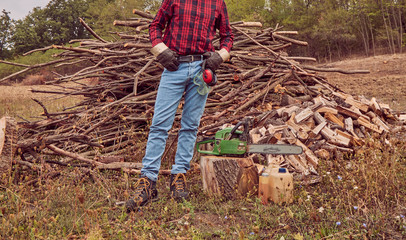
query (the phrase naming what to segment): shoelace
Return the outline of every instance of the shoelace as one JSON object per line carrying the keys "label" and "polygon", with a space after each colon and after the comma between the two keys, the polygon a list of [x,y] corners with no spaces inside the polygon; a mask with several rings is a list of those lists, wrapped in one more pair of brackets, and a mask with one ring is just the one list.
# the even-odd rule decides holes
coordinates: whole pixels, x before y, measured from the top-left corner
{"label": "shoelace", "polygon": [[[183,192],[185,190],[186,186],[186,176],[183,174],[177,174],[174,179],[172,184],[175,184],[175,187],[176,191],[181,191]],[[179,179],[179,177],[181,177],[184,179]]]}
{"label": "shoelace", "polygon": [[148,191],[148,186],[149,188],[150,183],[146,177],[142,178],[141,178],[136,182],[135,187],[135,197],[138,200],[142,201],[142,197],[141,197],[143,190]]}

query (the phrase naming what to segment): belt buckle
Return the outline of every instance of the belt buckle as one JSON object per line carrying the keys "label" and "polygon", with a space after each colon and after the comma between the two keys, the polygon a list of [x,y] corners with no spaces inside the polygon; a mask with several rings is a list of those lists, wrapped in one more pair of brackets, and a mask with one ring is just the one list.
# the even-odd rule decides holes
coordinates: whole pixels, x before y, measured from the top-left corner
{"label": "belt buckle", "polygon": [[193,55],[193,56],[192,60],[195,61],[203,60],[203,55]]}

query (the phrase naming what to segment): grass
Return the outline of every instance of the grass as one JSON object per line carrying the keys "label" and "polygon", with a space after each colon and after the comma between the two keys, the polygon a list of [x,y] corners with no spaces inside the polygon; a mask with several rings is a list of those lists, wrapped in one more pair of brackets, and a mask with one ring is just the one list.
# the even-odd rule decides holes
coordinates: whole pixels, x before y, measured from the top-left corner
{"label": "grass", "polygon": [[[190,200],[182,203],[175,202],[169,198],[169,176],[161,175],[158,181],[159,201],[154,202],[138,211],[128,214],[116,202],[125,201],[133,192],[133,186],[137,176],[117,171],[106,171],[100,172],[70,167],[59,168],[56,176],[46,168],[33,170],[21,165],[14,165],[11,177],[1,177],[0,182],[0,239],[287,239],[406,239],[406,146],[404,137],[390,139],[390,146],[383,140],[369,139],[363,148],[357,150],[356,154],[347,155],[340,159],[321,160],[317,170],[322,178],[320,183],[305,186],[295,181],[294,192],[294,203],[287,205],[262,205],[256,196],[250,196],[239,199],[229,200],[218,197],[209,196],[203,191],[200,174],[196,169],[188,173],[189,186],[191,194]],[[50,101],[44,96],[32,95],[26,90],[31,87],[21,86],[13,92],[6,87],[0,89],[0,114],[7,112],[11,115],[36,116],[42,111],[41,107],[30,99],[34,97],[42,100],[50,111],[61,108],[76,99]],[[162,169],[169,169],[172,163],[163,162]]]}
{"label": "grass", "polygon": [[[49,62],[58,59],[52,56],[57,55],[63,52],[63,50],[54,49],[50,49],[43,52],[35,52],[25,56],[17,56],[12,59],[6,59],[6,61],[27,65],[32,65]],[[0,63],[0,79],[1,79],[14,73],[20,71],[24,69],[24,67],[16,66],[3,63]],[[30,74],[34,74],[41,71],[42,69],[35,68],[13,78],[14,82],[18,82]],[[58,71],[69,71],[75,66],[66,66],[64,67],[60,67]],[[75,47],[79,46],[79,43],[75,43],[73,44],[66,44],[65,46],[71,46]]]}
{"label": "grass", "polygon": [[207,196],[203,191],[199,171],[188,172],[190,184],[191,200],[179,204],[169,198],[169,176],[161,176],[158,181],[160,199],[137,212],[127,214],[120,206],[116,206],[116,201],[125,201],[132,192],[132,185],[137,177],[120,172],[94,172],[81,169],[67,168],[62,169],[59,176],[52,179],[44,177],[47,172],[35,172],[16,165],[7,184],[0,185],[0,236],[4,239],[204,239],[403,239],[406,235],[406,165],[405,157],[406,151],[404,141],[393,141],[389,148],[378,140],[372,140],[355,155],[348,156],[343,159],[321,161],[318,171],[323,178],[321,183],[304,187],[296,181],[294,191],[294,203],[287,205],[262,205],[256,196],[233,200]]}
{"label": "grass", "polygon": [[62,111],[65,107],[69,107],[80,101],[80,97],[59,98],[55,98],[47,94],[39,94],[30,92],[30,89],[52,89],[52,86],[39,85],[37,86],[25,86],[17,84],[12,86],[0,86],[0,117],[6,115],[14,117],[26,119],[33,120],[42,114],[44,110],[39,104],[32,100],[33,98],[38,100],[42,102],[45,106],[49,112]]}

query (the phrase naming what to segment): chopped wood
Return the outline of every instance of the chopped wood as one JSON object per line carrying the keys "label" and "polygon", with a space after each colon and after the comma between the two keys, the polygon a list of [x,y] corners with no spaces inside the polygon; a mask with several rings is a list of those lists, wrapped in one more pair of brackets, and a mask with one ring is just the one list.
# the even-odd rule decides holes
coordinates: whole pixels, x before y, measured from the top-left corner
{"label": "chopped wood", "polygon": [[337,106],[337,108],[336,108],[339,113],[346,116],[350,117],[354,119],[357,119],[362,116],[362,114],[355,111],[351,109],[341,106]]}
{"label": "chopped wood", "polygon": [[305,109],[295,116],[295,121],[296,123],[300,123],[314,114],[312,109],[309,107]]}
{"label": "chopped wood", "polygon": [[318,135],[319,135],[320,131],[327,125],[327,121],[323,121],[319,123],[311,132],[312,135],[310,136],[313,138]]}
{"label": "chopped wood", "polygon": [[361,116],[357,119],[357,123],[363,126],[380,134],[383,132],[383,129],[382,129],[376,125],[370,122],[369,119],[365,118],[364,116]]}
{"label": "chopped wood", "polygon": [[326,114],[324,115],[326,119],[331,121],[336,124],[337,124],[341,127],[344,128],[344,122],[338,117],[334,114],[327,112],[328,113],[324,113]]}
{"label": "chopped wood", "polygon": [[299,140],[297,140],[295,144],[302,147],[307,160],[315,167],[317,167],[319,161],[318,159],[310,149],[304,144]]}

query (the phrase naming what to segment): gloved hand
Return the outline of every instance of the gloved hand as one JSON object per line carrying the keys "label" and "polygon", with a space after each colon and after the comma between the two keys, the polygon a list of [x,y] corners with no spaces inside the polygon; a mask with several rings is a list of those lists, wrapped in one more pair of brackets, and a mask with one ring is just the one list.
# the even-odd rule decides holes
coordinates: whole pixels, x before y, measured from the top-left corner
{"label": "gloved hand", "polygon": [[177,54],[173,51],[170,49],[168,48],[162,52],[156,57],[157,59],[160,63],[162,65],[167,69],[170,71],[175,71],[178,69],[179,63],[177,59]]}
{"label": "gloved hand", "polygon": [[223,62],[223,59],[218,52],[208,52],[204,53],[204,56],[208,57],[206,60],[206,66],[204,67],[211,69],[212,71],[216,71],[220,66]]}

